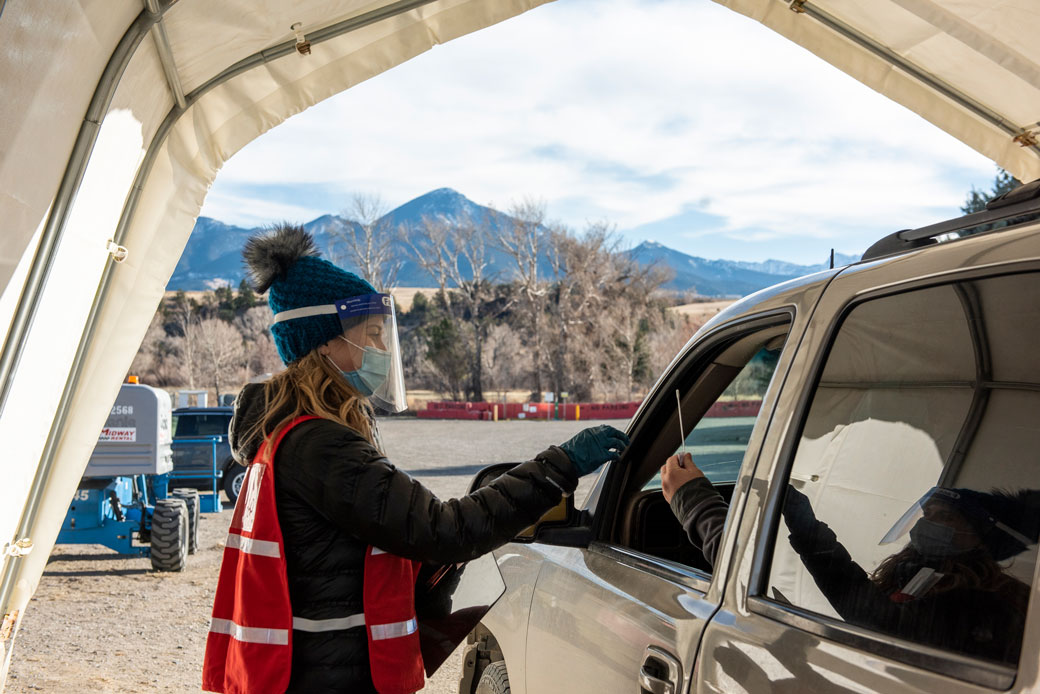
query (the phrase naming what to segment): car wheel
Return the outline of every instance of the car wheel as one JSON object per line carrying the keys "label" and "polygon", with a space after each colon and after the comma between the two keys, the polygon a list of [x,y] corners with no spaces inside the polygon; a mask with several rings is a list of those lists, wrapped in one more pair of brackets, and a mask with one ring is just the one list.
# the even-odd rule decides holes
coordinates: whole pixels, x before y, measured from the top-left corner
{"label": "car wheel", "polygon": [[505,661],[496,661],[488,665],[483,671],[474,694],[510,694],[510,687],[507,674]]}
{"label": "car wheel", "polygon": [[246,474],[246,468],[234,461],[224,472],[223,481],[223,486],[225,493],[233,506],[235,504],[243,486]]}

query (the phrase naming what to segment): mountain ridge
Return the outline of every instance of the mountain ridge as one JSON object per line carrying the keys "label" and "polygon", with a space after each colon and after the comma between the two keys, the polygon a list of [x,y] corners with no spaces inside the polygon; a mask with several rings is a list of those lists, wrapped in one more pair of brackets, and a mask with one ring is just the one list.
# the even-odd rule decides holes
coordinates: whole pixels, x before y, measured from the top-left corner
{"label": "mountain ridge", "polygon": [[[803,265],[772,259],[758,262],[703,258],[687,254],[654,241],[645,241],[625,251],[642,264],[655,263],[672,271],[675,275],[664,285],[664,289],[707,297],[738,297],[789,279],[826,269],[830,263]],[[170,290],[200,290],[228,284],[237,287],[245,275],[241,257],[241,250],[247,238],[264,227],[243,228],[206,217],[199,217],[191,236],[168,284]],[[494,228],[513,222],[509,214],[477,204],[451,188],[438,188],[405,203],[383,216],[394,227],[420,224],[423,218],[458,220],[465,218],[488,221]],[[338,215],[324,214],[303,225],[313,236],[321,252],[328,257],[334,257],[334,230],[337,225],[355,224]],[[398,276],[398,285],[404,287],[429,287],[437,284],[403,249],[398,258],[402,263]],[[510,281],[513,262],[499,249],[489,248],[487,275],[501,281]],[[835,264],[839,266],[858,261],[858,257],[835,253]],[[552,276],[546,259],[539,263],[539,271],[546,277]]]}

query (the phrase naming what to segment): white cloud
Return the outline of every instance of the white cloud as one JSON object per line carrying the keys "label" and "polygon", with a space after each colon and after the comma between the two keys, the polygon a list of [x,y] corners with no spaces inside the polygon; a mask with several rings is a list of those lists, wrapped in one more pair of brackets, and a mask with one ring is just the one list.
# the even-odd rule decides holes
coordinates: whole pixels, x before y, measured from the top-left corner
{"label": "white cloud", "polygon": [[[561,0],[440,47],[310,109],[251,144],[226,164],[213,189],[218,196],[224,185],[311,181],[344,191],[377,191],[395,205],[437,187],[450,186],[479,202],[503,206],[526,196],[546,199],[551,213],[578,227],[588,219],[610,219],[624,230],[676,215],[708,198],[706,211],[725,220],[719,233],[737,235],[753,227],[757,237],[796,235],[829,239],[852,228],[866,228],[862,248],[880,231],[926,222],[956,211],[970,182],[987,182],[995,171],[988,161],[931,125],[758,24],[706,0]],[[214,212],[208,201],[205,213],[235,222]]]}
{"label": "white cloud", "polygon": [[308,221],[331,211],[300,205],[286,204],[259,197],[250,197],[229,193],[219,189],[210,193],[207,197],[202,215],[247,227],[262,226],[269,223],[285,220],[298,221],[296,220]]}

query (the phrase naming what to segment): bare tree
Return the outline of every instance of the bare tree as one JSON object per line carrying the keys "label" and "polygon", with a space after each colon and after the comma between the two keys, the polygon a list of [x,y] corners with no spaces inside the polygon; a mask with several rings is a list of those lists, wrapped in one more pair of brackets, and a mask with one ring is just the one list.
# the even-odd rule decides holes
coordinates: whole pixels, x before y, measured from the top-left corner
{"label": "bare tree", "polygon": [[205,319],[188,328],[196,347],[201,361],[201,376],[215,389],[218,402],[221,394],[221,386],[232,383],[238,384],[243,381],[242,369],[245,352],[241,335],[235,327],[224,321],[217,319]]}
{"label": "bare tree", "polygon": [[241,335],[245,351],[244,360],[248,378],[269,373],[277,373],[284,368],[269,330],[274,316],[267,305],[251,307],[235,319],[234,325]]}
{"label": "bare tree", "polygon": [[458,258],[454,251],[453,225],[450,220],[440,217],[431,217],[423,215],[419,226],[409,228],[404,237],[414,259],[431,277],[439,289],[442,298],[449,313],[453,313],[452,298],[447,290],[452,286],[453,266],[457,265]]}
{"label": "bare tree", "polygon": [[490,322],[508,308],[508,302],[498,302],[497,306],[492,305],[495,294],[488,272],[490,261],[488,250],[491,220],[475,220],[468,216],[455,220],[424,217],[420,226],[409,234],[408,241],[417,263],[433,277],[440,290],[449,319],[455,327],[454,333],[461,339],[468,338],[463,345],[468,368],[468,382],[465,388],[466,396],[474,400],[484,400],[483,350]]}
{"label": "bare tree", "polygon": [[172,315],[180,333],[180,337],[174,341],[179,354],[182,376],[187,380],[188,388],[195,389],[200,379],[201,357],[198,341],[198,327],[200,319],[195,311],[181,292],[178,296],[172,309]]}
{"label": "bare tree", "polygon": [[484,372],[487,376],[488,387],[497,391],[500,399],[504,399],[506,391],[518,387],[526,375],[526,351],[517,332],[506,323],[498,323],[489,329],[482,355],[484,362]]}
{"label": "bare tree", "polygon": [[161,312],[156,312],[151,322],[131,366],[130,373],[139,377],[143,382],[160,387],[180,384],[180,374],[177,341],[166,334]]}
{"label": "bare tree", "polygon": [[652,376],[650,336],[663,322],[664,305],[652,296],[666,277],[654,267],[641,265],[625,252],[621,237],[607,223],[593,223],[580,235],[563,228],[548,229],[546,254],[556,279],[547,298],[545,313],[548,323],[544,338],[553,390],[574,392],[577,397],[600,397],[626,400],[643,388]]}
{"label": "bare tree", "polygon": [[335,260],[351,265],[380,292],[388,292],[396,287],[397,276],[402,264],[396,252],[399,235],[387,218],[389,207],[377,194],[356,193],[351,196],[349,207],[341,214],[347,220],[345,224],[332,226],[329,231],[333,238],[330,251]]}
{"label": "bare tree", "polygon": [[497,227],[492,242],[512,259],[521,318],[521,324],[525,326],[525,336],[532,353],[533,390],[540,393],[543,388],[543,317],[548,286],[544,278],[539,277],[539,262],[544,256],[542,237],[546,214],[544,201],[537,201],[528,199],[512,206],[509,213],[513,223]]}

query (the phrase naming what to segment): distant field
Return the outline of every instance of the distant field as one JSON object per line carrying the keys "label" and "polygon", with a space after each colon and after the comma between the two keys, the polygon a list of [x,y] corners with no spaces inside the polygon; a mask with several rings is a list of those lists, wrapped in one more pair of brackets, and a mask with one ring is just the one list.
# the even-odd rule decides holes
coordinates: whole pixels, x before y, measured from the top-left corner
{"label": "distant field", "polygon": [[429,298],[436,294],[438,288],[421,288],[408,287],[392,289],[391,293],[394,298],[395,303],[400,311],[409,311],[415,296],[420,293]]}
{"label": "distant field", "polygon": [[677,312],[690,318],[699,324],[703,324],[727,307],[736,302],[736,300],[729,299],[725,300],[693,303],[672,307],[670,310]]}

